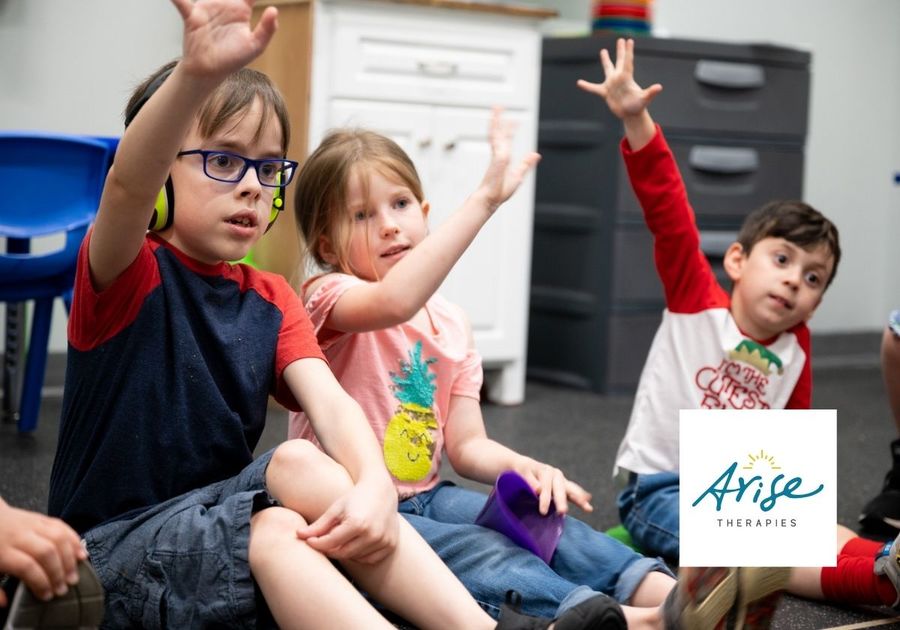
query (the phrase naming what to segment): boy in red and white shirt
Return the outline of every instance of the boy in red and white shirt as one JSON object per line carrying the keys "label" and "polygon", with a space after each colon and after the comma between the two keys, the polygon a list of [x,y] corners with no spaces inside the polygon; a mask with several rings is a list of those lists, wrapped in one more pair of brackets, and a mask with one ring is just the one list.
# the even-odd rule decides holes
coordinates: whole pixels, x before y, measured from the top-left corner
{"label": "boy in red and white shirt", "polygon": [[629,424],[616,458],[615,471],[625,487],[618,499],[622,521],[644,553],[679,559],[678,485],[679,409],[706,408],[723,409],[809,408],[811,400],[810,340],[806,323],[818,306],[838,267],[840,249],[837,228],[816,210],[801,201],[774,201],[750,213],[724,257],[724,268],[734,285],[730,294],[720,286],[700,246],[700,236],[676,162],[661,132],[646,108],[662,89],[658,83],[643,90],[633,79],[633,41],[618,40],[615,66],[605,51],[600,54],[607,79],[600,85],[580,80],[579,87],[603,97],[612,112],[623,121],[626,135],[621,148],[632,184],[654,238],[655,263],[665,289],[666,307],[642,372]]}

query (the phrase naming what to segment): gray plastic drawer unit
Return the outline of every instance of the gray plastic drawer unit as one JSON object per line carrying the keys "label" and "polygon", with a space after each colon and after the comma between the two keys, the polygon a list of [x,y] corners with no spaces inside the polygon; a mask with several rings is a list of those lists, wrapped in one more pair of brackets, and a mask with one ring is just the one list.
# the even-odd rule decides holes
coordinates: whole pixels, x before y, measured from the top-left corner
{"label": "gray plastic drawer unit", "polygon": [[[544,39],[538,149],[544,156],[537,174],[528,354],[528,376],[601,392],[633,392],[665,303],[653,261],[652,240],[630,185],[620,156],[621,125],[598,97],[579,91],[574,82],[580,78],[602,82],[599,49],[615,50],[615,36]],[[644,38],[636,41],[636,79],[643,87],[659,81],[666,89],[651,105],[652,116],[663,128],[680,169],[701,231],[701,246],[726,290],[729,286],[720,261],[747,213],[770,199],[801,198],[805,139],[807,131],[810,53],[772,45],[741,45],[683,40]]]}

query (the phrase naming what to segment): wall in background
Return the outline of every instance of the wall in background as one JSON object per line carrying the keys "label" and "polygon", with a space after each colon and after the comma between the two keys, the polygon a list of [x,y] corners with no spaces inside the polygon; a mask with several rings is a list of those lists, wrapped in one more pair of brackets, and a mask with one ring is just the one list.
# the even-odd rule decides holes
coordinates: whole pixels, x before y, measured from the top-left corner
{"label": "wall in background", "polygon": [[[122,111],[133,88],[157,67],[181,53],[181,19],[169,0],[91,0],[87,2],[70,2],[66,0],[0,0],[0,127],[7,129],[31,129],[99,135],[120,135],[122,130]],[[50,344],[52,351],[61,352],[66,349],[65,314],[61,301],[56,300]],[[0,327],[4,307],[0,303]]]}
{"label": "wall in background", "polygon": [[[840,228],[843,253],[839,273],[810,324],[814,332],[842,332],[881,328],[890,309],[900,307],[900,213],[900,185],[893,183],[894,174],[900,170],[900,87],[900,41],[895,34],[900,21],[900,3],[895,0],[859,0],[853,3],[836,3],[817,0],[755,0],[655,0],[654,29],[657,35],[736,42],[761,42],[800,47],[813,52],[810,118],[804,186],[805,199],[832,219]],[[560,21],[548,25],[555,30],[571,29],[580,20],[589,23],[591,0],[545,0],[542,5],[560,10]],[[640,60],[636,68],[640,82]]]}
{"label": "wall in background", "polygon": [[[900,170],[900,118],[900,39],[895,36],[900,19],[900,3],[895,0],[857,0],[851,4],[813,0],[755,0],[655,0],[656,31],[670,36],[719,40],[768,42],[807,48],[813,52],[813,79],[805,180],[805,198],[836,221],[840,228],[844,251],[840,272],[811,324],[816,333],[880,329],[889,309],[900,306],[900,195],[900,186],[893,184],[893,174]],[[148,73],[181,51],[181,23],[175,8],[166,0],[93,0],[84,3],[59,0],[0,0],[0,127],[29,128],[108,135],[121,133],[121,111],[132,88]],[[560,32],[587,28],[591,0],[540,0],[541,5],[560,10],[560,18],[548,24]],[[51,341],[54,351],[65,349],[64,318],[59,310]]]}

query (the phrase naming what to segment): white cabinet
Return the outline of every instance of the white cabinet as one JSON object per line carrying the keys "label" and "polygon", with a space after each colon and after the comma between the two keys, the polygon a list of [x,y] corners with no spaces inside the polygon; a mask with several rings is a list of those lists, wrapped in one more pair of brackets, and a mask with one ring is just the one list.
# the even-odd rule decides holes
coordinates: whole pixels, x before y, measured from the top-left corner
{"label": "white cabinet", "polygon": [[[317,0],[311,3],[311,36],[307,149],[311,151],[331,127],[362,126],[389,135],[409,153],[421,176],[426,197],[431,203],[430,224],[435,228],[464,201],[480,181],[489,159],[487,130],[492,105],[504,106],[508,118],[517,122],[514,159],[535,148],[540,64],[540,19],[549,13],[536,10],[477,9],[459,2],[400,0]],[[533,174],[482,230],[440,289],[442,294],[465,309],[471,319],[477,347],[483,356],[490,400],[510,405],[523,401],[524,393],[534,196]]]}
{"label": "white cabinet", "polygon": [[[539,21],[532,19],[373,1],[327,0],[317,4],[314,15],[309,148],[313,149],[329,128],[350,125],[369,127],[393,138],[410,154],[422,177],[425,194],[432,206],[431,224],[435,227],[460,205],[480,181],[489,158],[487,130],[492,105],[505,106],[507,116],[518,124],[514,152],[517,157],[536,146],[537,101],[540,61]],[[524,399],[527,322],[533,215],[533,176],[529,178],[512,199],[493,217],[441,287],[441,293],[465,309],[471,320],[478,349],[484,356],[490,399],[502,403],[518,403]]]}

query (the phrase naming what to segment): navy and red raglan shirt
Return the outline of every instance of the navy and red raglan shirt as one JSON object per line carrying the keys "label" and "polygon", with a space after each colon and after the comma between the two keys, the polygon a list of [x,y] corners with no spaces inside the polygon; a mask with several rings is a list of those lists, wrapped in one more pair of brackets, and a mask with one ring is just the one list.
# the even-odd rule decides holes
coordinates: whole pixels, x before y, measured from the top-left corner
{"label": "navy and red raglan shirt", "polygon": [[300,409],[282,376],[283,369],[294,360],[310,357],[324,359],[301,300],[282,277],[238,264],[207,265],[193,260],[152,233],[148,235],[135,261],[107,288],[98,294],[92,286],[88,261],[89,233],[81,247],[68,331],[69,345],[59,442],[50,481],[49,514],[62,518],[79,532],[126,515],[130,516],[175,496],[236,475],[251,462],[265,422],[269,393],[290,410]]}
{"label": "navy and red raglan shirt", "polygon": [[621,148],[632,184],[654,238],[655,263],[664,288],[666,306],[661,323],[654,338],[641,375],[628,427],[617,454],[614,475],[626,471],[644,474],[679,471],[679,430],[678,413],[680,409],[726,409],[809,408],[811,401],[810,336],[805,321],[769,340],[756,340],[741,332],[730,312],[731,296],[720,286],[700,246],[700,236],[677,164],[658,125],[653,140],[639,151],[632,151],[624,139]]}

